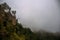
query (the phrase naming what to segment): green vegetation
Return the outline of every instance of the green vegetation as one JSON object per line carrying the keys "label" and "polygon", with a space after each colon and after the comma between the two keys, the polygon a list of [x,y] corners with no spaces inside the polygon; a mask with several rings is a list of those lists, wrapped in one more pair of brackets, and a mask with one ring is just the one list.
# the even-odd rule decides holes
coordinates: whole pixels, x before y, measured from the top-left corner
{"label": "green vegetation", "polygon": [[55,34],[57,33],[51,33],[43,31],[45,32],[41,31],[43,32],[33,32],[28,28],[23,28],[22,24],[18,23],[18,22],[15,15],[16,13],[16,11],[11,11],[11,8],[5,3],[1,4],[0,5],[0,40],[60,40],[60,34],[59,33]]}

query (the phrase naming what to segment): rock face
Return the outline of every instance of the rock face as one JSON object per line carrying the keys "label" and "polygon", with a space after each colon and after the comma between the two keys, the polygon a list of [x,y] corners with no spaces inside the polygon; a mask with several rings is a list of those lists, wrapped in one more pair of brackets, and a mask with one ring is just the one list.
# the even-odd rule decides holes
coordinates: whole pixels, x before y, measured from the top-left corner
{"label": "rock face", "polygon": [[0,24],[8,23],[4,21],[6,21],[10,22],[12,25],[16,25],[16,15],[15,17],[16,11],[11,11],[11,8],[5,3],[3,4],[1,4],[0,7]]}
{"label": "rock face", "polygon": [[16,11],[11,11],[11,8],[5,3],[1,4],[0,5],[0,37],[5,37],[6,35],[8,30],[11,31],[13,31],[14,27],[15,29],[16,21],[16,15],[15,17]]}

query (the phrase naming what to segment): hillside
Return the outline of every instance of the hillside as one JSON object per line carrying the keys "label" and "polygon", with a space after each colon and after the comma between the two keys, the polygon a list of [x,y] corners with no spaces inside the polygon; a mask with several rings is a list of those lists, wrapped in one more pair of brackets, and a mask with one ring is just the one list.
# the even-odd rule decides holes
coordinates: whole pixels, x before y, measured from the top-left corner
{"label": "hillside", "polygon": [[23,28],[22,24],[18,23],[18,19],[16,19],[16,11],[11,11],[11,8],[5,3],[1,4],[0,5],[0,40],[60,40],[60,34],[58,35],[54,33],[42,32],[33,32],[28,28]]}

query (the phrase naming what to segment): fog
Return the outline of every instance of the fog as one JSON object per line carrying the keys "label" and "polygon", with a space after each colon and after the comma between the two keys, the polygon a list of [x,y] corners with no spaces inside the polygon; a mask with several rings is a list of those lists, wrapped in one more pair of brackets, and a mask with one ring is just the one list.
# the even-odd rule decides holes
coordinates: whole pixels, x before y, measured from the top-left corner
{"label": "fog", "polygon": [[51,32],[59,32],[60,26],[59,27],[60,23],[60,11],[59,13],[60,9],[60,0],[1,0],[0,3],[7,2],[5,3],[9,4],[9,6],[13,9],[11,10],[16,10],[17,11],[16,15],[19,23],[21,23],[24,27],[28,27],[31,28],[32,31],[36,30],[37,31],[43,29],[41,30],[45,30]]}

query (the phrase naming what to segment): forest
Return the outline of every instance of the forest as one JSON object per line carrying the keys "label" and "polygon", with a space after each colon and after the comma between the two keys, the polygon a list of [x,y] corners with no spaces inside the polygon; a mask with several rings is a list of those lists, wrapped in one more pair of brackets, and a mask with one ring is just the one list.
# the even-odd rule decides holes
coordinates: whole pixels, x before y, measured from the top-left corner
{"label": "forest", "polygon": [[24,28],[22,24],[20,23],[18,23],[18,19],[16,17],[16,11],[12,10],[14,11],[11,11],[11,7],[9,7],[7,3],[4,3],[0,4],[0,40],[60,40],[60,33],[54,33],[43,31],[34,32],[30,30],[32,29],[28,28]]}

